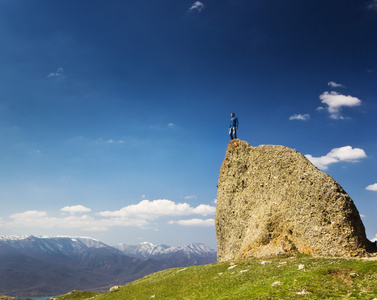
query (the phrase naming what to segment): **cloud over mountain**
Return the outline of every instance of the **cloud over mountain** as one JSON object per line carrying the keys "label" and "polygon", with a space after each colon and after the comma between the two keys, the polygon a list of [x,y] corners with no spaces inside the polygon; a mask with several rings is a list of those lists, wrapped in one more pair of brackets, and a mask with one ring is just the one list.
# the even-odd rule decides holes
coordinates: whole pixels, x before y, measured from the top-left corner
{"label": "cloud over mountain", "polygon": [[177,217],[196,215],[206,216],[210,215],[214,215],[216,207],[204,204],[193,207],[186,203],[176,203],[170,200],[162,199],[152,201],[144,200],[136,204],[130,205],[114,211],[104,211],[93,214],[91,209],[81,205],[63,207],[59,210],[70,214],[67,216],[53,216],[44,211],[31,210],[10,215],[8,220],[0,219],[0,227],[7,228],[71,228],[86,231],[105,231],[112,227],[118,226],[125,227],[131,226],[140,227],[144,227],[149,226],[151,221],[158,222],[157,219],[164,217],[171,218],[170,224],[175,224],[189,226],[209,226],[213,221],[212,219],[204,220],[199,219],[187,220],[173,220]]}

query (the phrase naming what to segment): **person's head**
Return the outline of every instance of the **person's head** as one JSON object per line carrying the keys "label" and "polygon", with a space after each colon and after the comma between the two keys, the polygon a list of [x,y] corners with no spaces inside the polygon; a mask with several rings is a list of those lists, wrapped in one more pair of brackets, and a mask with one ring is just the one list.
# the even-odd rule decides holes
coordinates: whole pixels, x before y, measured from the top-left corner
{"label": "person's head", "polygon": [[235,114],[233,113],[231,113],[231,117],[235,117]]}

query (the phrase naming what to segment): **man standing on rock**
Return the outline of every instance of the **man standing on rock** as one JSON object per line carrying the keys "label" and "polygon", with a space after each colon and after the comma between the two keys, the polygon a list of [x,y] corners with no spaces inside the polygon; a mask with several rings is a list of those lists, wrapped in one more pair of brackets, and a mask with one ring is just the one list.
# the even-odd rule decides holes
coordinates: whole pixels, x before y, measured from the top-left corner
{"label": "man standing on rock", "polygon": [[231,112],[231,118],[229,128],[229,132],[231,140],[236,139],[237,139],[238,120],[238,119],[233,112],[232,114]]}

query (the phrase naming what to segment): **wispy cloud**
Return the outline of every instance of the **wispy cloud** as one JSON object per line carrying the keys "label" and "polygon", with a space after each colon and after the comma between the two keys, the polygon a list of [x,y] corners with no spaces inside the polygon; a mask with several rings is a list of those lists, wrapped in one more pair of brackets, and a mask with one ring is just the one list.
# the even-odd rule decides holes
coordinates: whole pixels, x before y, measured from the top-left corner
{"label": "wispy cloud", "polygon": [[377,10],[377,0],[373,0],[368,6],[368,9],[375,10]]}
{"label": "wispy cloud", "polygon": [[365,190],[376,191],[377,191],[377,183],[373,183],[375,184],[369,185],[365,188],[367,189]]}
{"label": "wispy cloud", "polygon": [[306,121],[310,119],[310,115],[308,114],[295,114],[291,116],[290,115],[289,120],[299,120]]}
{"label": "wispy cloud", "polygon": [[314,157],[310,154],[304,155],[316,166],[322,170],[327,170],[329,165],[335,163],[342,162],[357,162],[361,159],[367,157],[365,151],[359,148],[353,148],[350,146],[343,146],[345,147],[336,148],[332,149],[327,155],[319,157]]}
{"label": "wispy cloud", "polygon": [[105,142],[108,144],[123,144],[126,142],[123,140],[119,140],[109,139]]}
{"label": "wispy cloud", "polygon": [[329,81],[331,82],[328,82],[328,85],[334,88],[341,87],[343,87],[344,89],[345,86],[341,84],[337,83],[333,81]]}
{"label": "wispy cloud", "polygon": [[361,100],[355,97],[348,95],[343,95],[333,91],[334,92],[325,92],[319,96],[322,102],[323,103],[327,105],[327,109],[330,115],[330,118],[335,119],[343,119],[343,117],[340,112],[343,107],[353,107],[361,105]]}
{"label": "wispy cloud", "polygon": [[196,1],[189,9],[189,11],[193,11],[195,10],[199,12],[200,12],[204,9],[205,5],[201,2],[200,1]]}
{"label": "wispy cloud", "polygon": [[64,74],[64,69],[61,67],[60,67],[54,72],[49,73],[47,77],[51,78],[52,77],[62,77]]}
{"label": "wispy cloud", "polygon": [[192,219],[188,220],[183,220],[173,221],[169,221],[169,224],[176,224],[184,226],[192,226],[209,227],[213,227],[215,226],[215,222],[214,219],[204,219],[206,220],[200,219]]}

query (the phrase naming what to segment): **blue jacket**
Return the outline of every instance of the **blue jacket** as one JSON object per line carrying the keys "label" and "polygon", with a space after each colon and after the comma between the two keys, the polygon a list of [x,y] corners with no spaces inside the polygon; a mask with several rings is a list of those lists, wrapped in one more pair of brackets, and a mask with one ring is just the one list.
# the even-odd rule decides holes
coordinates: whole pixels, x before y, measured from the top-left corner
{"label": "blue jacket", "polygon": [[230,123],[229,128],[236,127],[238,127],[238,118],[236,117],[232,117],[230,121]]}

